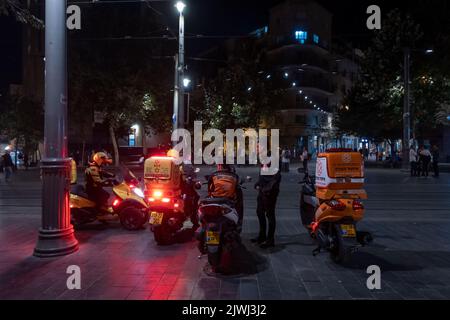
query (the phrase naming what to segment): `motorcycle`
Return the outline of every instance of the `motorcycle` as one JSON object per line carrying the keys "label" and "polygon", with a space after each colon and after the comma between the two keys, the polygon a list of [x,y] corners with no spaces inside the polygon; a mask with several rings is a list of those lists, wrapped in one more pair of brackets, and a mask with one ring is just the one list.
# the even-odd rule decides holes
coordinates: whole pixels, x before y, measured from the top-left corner
{"label": "motorcycle", "polygon": [[80,185],[76,185],[72,186],[70,194],[70,202],[71,222],[76,229],[83,225],[97,221],[104,223],[116,220],[120,220],[121,225],[128,230],[141,230],[148,219],[148,207],[144,199],[144,194],[141,188],[139,188],[139,180],[127,167],[122,167],[123,182],[119,182],[113,179],[109,179],[109,185],[113,187],[112,191],[115,197],[111,205],[107,205],[99,208],[94,200],[89,197],[86,192],[84,186]]}
{"label": "motorcycle", "polygon": [[[199,241],[198,246],[201,255],[208,255],[208,262],[214,273],[230,274],[233,273],[233,250],[240,246],[242,242],[240,235],[242,222],[237,208],[240,204],[236,201],[225,198],[219,198],[209,197],[205,199],[202,199],[199,203],[198,215],[201,227],[196,231],[196,239]],[[244,181],[240,181],[237,193],[242,192]],[[251,177],[247,177],[246,181],[251,181]],[[205,180],[210,180],[207,175]]]}
{"label": "motorcycle", "polygon": [[[363,179],[349,177],[342,178],[328,177],[328,171],[333,173],[333,169],[327,170],[329,164],[337,159],[335,153],[347,153],[341,157],[346,161],[346,170],[351,167],[350,161],[357,159],[361,155],[351,154],[349,150],[329,151],[332,157],[327,159],[327,154],[319,155],[318,161],[322,162],[316,166],[316,177],[311,177],[306,171],[303,183],[300,199],[300,213],[303,224],[307,229],[311,237],[316,240],[318,246],[313,252],[314,257],[323,250],[330,252],[330,257],[334,262],[344,264],[350,261],[352,253],[372,242],[373,238],[369,232],[358,231],[356,225],[364,218],[365,209],[362,200],[367,199],[367,193],[361,188]],[[319,178],[320,188],[315,182]],[[363,170],[361,164],[355,164],[359,166]],[[299,173],[304,172],[299,168]]]}
{"label": "motorcycle", "polygon": [[[198,168],[188,174],[184,174],[184,182],[181,182],[181,174],[179,168],[175,165],[170,157],[153,157],[146,160],[145,169],[146,188],[145,192],[150,210],[150,218],[149,223],[155,240],[158,245],[168,245],[176,242],[177,237],[185,231],[192,232],[192,226],[185,226],[193,214],[196,210],[199,197],[196,190],[201,189],[201,184],[196,179],[195,174],[199,172]],[[164,168],[165,176],[155,172],[161,172],[161,168]]]}

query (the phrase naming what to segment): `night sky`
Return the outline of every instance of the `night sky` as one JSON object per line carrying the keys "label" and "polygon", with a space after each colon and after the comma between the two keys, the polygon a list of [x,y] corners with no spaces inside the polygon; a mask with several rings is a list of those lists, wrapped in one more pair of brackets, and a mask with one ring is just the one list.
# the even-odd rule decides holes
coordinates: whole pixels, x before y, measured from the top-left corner
{"label": "night sky", "polygon": [[[380,5],[383,14],[395,7],[412,13],[416,20],[424,26],[427,32],[434,33],[444,21],[448,22],[450,15],[448,1],[444,0],[386,1],[360,0],[317,0],[334,15],[333,31],[335,35],[353,42],[355,46],[363,46],[367,44],[372,32],[366,29],[366,8],[372,4]],[[269,7],[283,1],[275,0],[185,0],[188,6],[186,10],[186,33],[191,34],[196,34],[222,36],[233,36],[244,35],[267,24]],[[21,26],[13,18],[1,16],[0,21],[0,88],[5,87],[8,83],[21,82]],[[173,30],[177,30],[177,13],[173,7],[173,1],[151,2],[151,6],[163,15],[165,21]],[[187,50],[191,49],[193,54],[206,47],[213,45],[215,41],[221,41],[220,39],[212,40],[202,39],[204,40],[191,39],[186,42]],[[149,14],[154,14],[149,8]]]}

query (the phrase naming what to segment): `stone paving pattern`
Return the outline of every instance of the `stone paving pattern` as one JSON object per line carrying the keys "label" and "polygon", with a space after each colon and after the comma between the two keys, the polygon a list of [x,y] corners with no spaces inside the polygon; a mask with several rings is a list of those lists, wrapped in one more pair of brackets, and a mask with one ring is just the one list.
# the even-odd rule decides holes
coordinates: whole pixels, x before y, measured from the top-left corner
{"label": "stone paving pattern", "polygon": [[[443,174],[441,178],[412,178],[398,170],[380,169],[367,169],[367,189],[369,198],[366,202],[367,213],[359,228],[373,233],[375,239],[372,245],[355,254],[351,263],[344,267],[333,263],[325,252],[314,258],[311,253],[315,246],[301,225],[298,208],[300,184],[298,174],[293,170],[288,174],[284,174],[277,209],[278,221],[276,247],[269,250],[259,249],[248,241],[258,230],[255,210],[256,193],[250,184],[245,192],[245,220],[243,236],[247,248],[258,260],[258,273],[251,275],[232,277],[211,277],[203,271],[207,258],[199,259],[195,241],[164,247],[157,246],[149,229],[133,232],[123,230],[117,222],[107,225],[93,224],[75,233],[81,245],[79,251],[69,256],[42,260],[32,256],[40,223],[40,185],[37,171],[20,172],[11,184],[0,183],[0,299],[155,299],[159,300],[174,299],[268,299],[272,300],[317,299],[450,299],[450,174]],[[366,286],[366,268],[370,265],[379,265],[382,272],[382,290],[369,291]],[[70,265],[81,266],[82,290],[68,290],[66,268]],[[256,168],[240,168],[241,177],[249,174],[256,178]]]}

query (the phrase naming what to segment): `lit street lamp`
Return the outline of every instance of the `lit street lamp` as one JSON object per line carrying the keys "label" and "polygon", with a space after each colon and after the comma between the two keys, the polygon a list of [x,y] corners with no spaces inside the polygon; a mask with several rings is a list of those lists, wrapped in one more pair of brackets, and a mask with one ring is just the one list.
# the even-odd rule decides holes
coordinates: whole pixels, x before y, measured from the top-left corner
{"label": "lit street lamp", "polygon": [[66,0],[45,0],[45,19],[46,23],[45,34],[45,119],[44,146],[44,156],[42,160],[42,217],[38,240],[33,255],[40,257],[51,257],[69,254],[78,249],[78,242],[75,237],[70,217],[69,199],[70,183],[70,170],[71,160],[68,156],[67,127],[67,67],[66,44]]}
{"label": "lit street lamp", "polygon": [[183,86],[184,88],[188,88],[190,85],[191,84],[191,80],[188,78],[184,78],[183,81]]}

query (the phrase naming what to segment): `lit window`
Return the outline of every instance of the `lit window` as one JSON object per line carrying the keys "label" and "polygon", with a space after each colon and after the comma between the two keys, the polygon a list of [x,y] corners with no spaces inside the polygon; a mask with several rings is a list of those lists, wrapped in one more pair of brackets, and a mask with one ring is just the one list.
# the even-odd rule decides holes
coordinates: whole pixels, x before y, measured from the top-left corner
{"label": "lit window", "polygon": [[319,40],[320,40],[318,35],[314,34],[313,37],[313,42],[317,44],[319,44]]}
{"label": "lit window", "polygon": [[308,35],[309,34],[305,31],[296,31],[295,34],[295,39],[299,41],[302,44],[304,44],[307,39]]}

